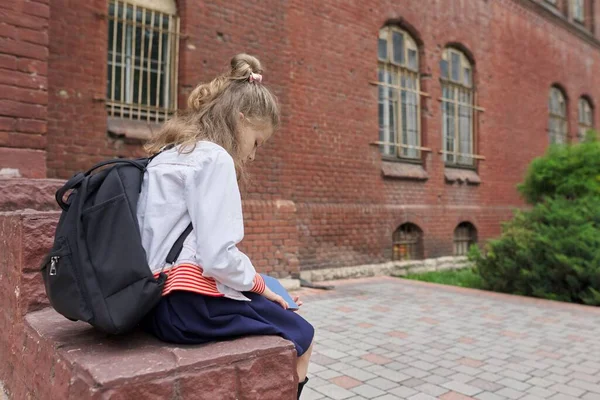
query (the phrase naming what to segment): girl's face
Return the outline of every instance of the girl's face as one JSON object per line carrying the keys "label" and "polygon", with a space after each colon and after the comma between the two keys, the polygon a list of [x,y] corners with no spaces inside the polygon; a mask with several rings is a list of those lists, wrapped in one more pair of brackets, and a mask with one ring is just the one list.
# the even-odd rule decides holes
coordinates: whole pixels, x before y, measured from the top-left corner
{"label": "girl's face", "polygon": [[243,162],[253,161],[255,158],[257,149],[269,139],[273,133],[273,126],[269,123],[253,122],[251,123],[244,115],[240,113],[240,130],[239,134],[240,146],[239,148],[240,156]]}

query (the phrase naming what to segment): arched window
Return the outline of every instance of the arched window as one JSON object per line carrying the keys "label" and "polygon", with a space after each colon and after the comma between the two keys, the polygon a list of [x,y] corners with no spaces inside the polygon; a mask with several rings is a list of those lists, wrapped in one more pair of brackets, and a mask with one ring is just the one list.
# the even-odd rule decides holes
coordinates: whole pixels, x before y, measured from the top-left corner
{"label": "arched window", "polygon": [[423,232],[417,225],[410,223],[405,223],[396,230],[393,235],[393,260],[417,260],[423,258]]}
{"label": "arched window", "polygon": [[477,243],[477,230],[471,223],[467,222],[461,222],[456,228],[454,232],[454,255],[461,256],[466,255],[472,245]]}
{"label": "arched window", "polygon": [[419,148],[421,144],[420,121],[420,85],[418,49],[415,40],[405,31],[396,27],[390,26],[380,29],[378,45],[379,125],[379,136],[381,144],[380,148],[383,155],[411,159],[419,159],[421,155]]}
{"label": "arched window", "polygon": [[590,101],[584,97],[579,98],[578,111],[578,115],[579,125],[578,134],[580,142],[586,135],[589,130],[593,129],[593,109]]}
{"label": "arched window", "polygon": [[108,45],[107,109],[109,116],[155,122],[162,122],[177,109],[177,82],[178,60],[179,22],[175,0],[109,0]]}
{"label": "arched window", "polygon": [[443,144],[445,164],[456,166],[473,166],[475,158],[474,151],[474,112],[476,108],[474,102],[473,68],[469,60],[464,53],[454,48],[445,48],[440,64],[442,87],[442,108]]}
{"label": "arched window", "polygon": [[548,128],[549,134],[549,139],[551,144],[559,143],[567,143],[567,137],[568,128],[567,117],[567,107],[566,98],[563,92],[558,87],[553,87],[550,89],[549,102],[549,124]]}
{"label": "arched window", "polygon": [[569,0],[571,1],[572,9],[572,14],[573,20],[579,23],[583,24],[585,21],[585,0]]}

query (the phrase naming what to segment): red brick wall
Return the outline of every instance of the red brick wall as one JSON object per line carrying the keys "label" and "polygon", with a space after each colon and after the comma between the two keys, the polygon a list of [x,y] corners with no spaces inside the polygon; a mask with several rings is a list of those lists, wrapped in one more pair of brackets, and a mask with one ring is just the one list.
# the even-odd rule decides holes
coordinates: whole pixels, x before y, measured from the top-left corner
{"label": "red brick wall", "polygon": [[[252,172],[256,181],[247,198],[253,200],[290,199],[296,206],[299,258],[301,268],[316,268],[383,261],[390,259],[392,233],[402,222],[415,222],[424,232],[424,256],[433,257],[452,253],[452,232],[459,222],[469,220],[477,227],[480,241],[498,234],[500,221],[510,217],[512,208],[523,206],[514,186],[521,180],[529,162],[547,148],[547,102],[550,85],[561,84],[569,99],[569,133],[574,138],[577,130],[577,98],[585,93],[597,104],[600,98],[600,79],[595,72],[600,61],[599,39],[574,33],[560,17],[536,8],[544,0],[464,0],[460,1],[424,0],[320,2],[289,1],[241,2],[213,2],[182,0],[178,2],[183,34],[180,47],[180,106],[196,83],[217,74],[233,54],[244,51],[257,55],[266,65],[265,79],[280,97],[284,115],[281,131],[261,151]],[[50,87],[48,155],[48,172],[50,177],[65,177],[107,156],[139,154],[139,145],[117,142],[106,135],[106,115],[102,101],[106,83],[106,0],[93,0],[76,5],[65,0],[51,0]],[[431,95],[422,102],[423,144],[433,149],[423,162],[429,178],[421,183],[382,177],[380,153],[370,143],[377,140],[377,88],[369,83],[376,80],[378,30],[389,20],[403,20],[411,27],[421,45],[422,89]],[[443,160],[438,152],[442,147],[440,102],[439,61],[444,47],[453,42],[465,47],[474,60],[478,105],[486,110],[478,116],[477,152],[487,158],[477,166],[481,184],[476,186],[445,183]],[[248,242],[260,243],[258,228],[265,215],[248,213]],[[594,9],[597,28],[600,10]],[[600,120],[597,107],[594,120]]]}
{"label": "red brick wall", "polygon": [[42,178],[46,176],[45,154],[46,142],[48,96],[47,91],[48,29],[49,8],[48,1],[12,0],[3,0],[0,4],[0,175],[8,169],[17,169],[22,177]]}

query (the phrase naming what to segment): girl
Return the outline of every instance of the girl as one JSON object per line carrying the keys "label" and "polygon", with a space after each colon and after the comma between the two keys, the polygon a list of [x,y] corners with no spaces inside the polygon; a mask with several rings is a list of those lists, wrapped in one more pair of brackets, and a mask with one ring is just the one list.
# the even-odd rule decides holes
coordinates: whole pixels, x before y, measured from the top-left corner
{"label": "girl", "polygon": [[[168,273],[162,300],[143,322],[145,329],[163,341],[181,344],[196,344],[251,335],[278,335],[293,342],[297,351],[298,399],[305,382],[314,333],[313,327],[298,314],[288,311],[284,300],[267,288],[247,256],[235,247],[243,238],[242,207],[238,181],[243,181],[245,164],[255,159],[257,149],[267,141],[279,124],[279,110],[275,97],[262,83],[262,68],[257,58],[241,53],[231,60],[231,70],[208,83],[197,86],[189,96],[187,109],[168,121],[146,147],[151,155],[158,154],[150,163],[145,174],[138,207],[138,219],[149,264],[157,277],[162,270]],[[194,228],[185,241],[183,249],[174,265],[163,265],[172,244],[191,222]]]}

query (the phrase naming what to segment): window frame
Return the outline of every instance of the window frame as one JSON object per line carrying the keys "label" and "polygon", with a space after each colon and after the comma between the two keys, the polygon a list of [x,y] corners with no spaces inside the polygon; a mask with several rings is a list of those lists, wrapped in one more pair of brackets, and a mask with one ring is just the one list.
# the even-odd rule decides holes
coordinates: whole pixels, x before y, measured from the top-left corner
{"label": "window frame", "polygon": [[[594,108],[592,103],[590,99],[585,96],[581,96],[578,101],[578,138],[581,142],[585,137],[588,131],[594,129]],[[589,119],[585,118],[589,115]]]}
{"label": "window frame", "polygon": [[[568,99],[564,91],[559,86],[552,86],[550,90],[548,102],[548,136],[550,145],[557,144],[564,144],[568,143],[569,126],[568,115]],[[557,94],[561,97],[558,98],[559,103],[563,105],[564,114],[556,113],[553,107],[553,94]],[[552,121],[557,121],[562,128],[557,132],[552,131]],[[556,141],[557,137],[562,137],[563,141]]]}
{"label": "window frame", "polygon": [[585,16],[586,12],[585,7],[586,3],[585,0],[570,0],[571,8],[571,13],[573,21],[582,24],[586,23],[585,22]]}
{"label": "window frame", "polygon": [[[163,122],[178,109],[178,70],[180,27],[180,20],[173,0],[169,0],[162,3],[146,0],[108,0],[108,6],[107,87],[106,109],[109,117],[152,123]],[[157,47],[157,59],[153,58],[153,44]],[[139,39],[140,49],[136,49],[136,43]]]}
{"label": "window frame", "polygon": [[[402,223],[393,233],[392,238],[392,261],[412,261],[424,259],[424,248],[423,244],[424,234],[422,229],[417,225],[410,222]],[[407,258],[402,255],[400,249],[402,248],[406,249]],[[414,235],[414,238],[406,238],[407,235]],[[411,258],[410,255],[414,252],[415,256]],[[401,258],[397,258],[399,254]]]}
{"label": "window frame", "polygon": [[[440,152],[443,156],[446,167],[472,169],[477,169],[477,160],[484,160],[482,156],[476,154],[477,120],[477,113],[485,110],[476,105],[476,90],[474,68],[474,64],[464,52],[456,47],[448,46],[443,50],[440,62],[440,80],[442,88],[441,106],[442,128],[442,148]],[[460,128],[461,110],[466,106],[470,111],[469,144],[469,153],[460,153],[460,143],[461,133]],[[451,104],[454,111],[452,112],[454,133],[452,149],[449,149],[446,128],[447,110]],[[459,72],[455,80],[453,76],[453,55],[458,57]],[[460,100],[461,95],[469,94],[470,102],[466,103]],[[469,83],[465,82],[464,75],[466,67],[470,72]],[[452,91],[452,99],[446,96],[446,90]],[[469,158],[471,162],[460,162],[461,159]],[[444,62],[446,66],[446,74],[444,70]]]}
{"label": "window frame", "polygon": [[[378,120],[384,122],[383,126],[378,122],[379,128],[379,145],[382,158],[387,160],[422,163],[422,152],[430,150],[422,147],[421,96],[429,94],[421,92],[420,53],[419,45],[411,33],[400,27],[392,25],[388,25],[379,30],[378,39],[378,78],[377,82],[378,90]],[[381,114],[382,97],[381,93],[382,89],[389,96],[389,91],[393,90],[396,97],[394,108],[395,118],[393,132],[391,130],[389,111],[390,99],[389,97],[383,97],[384,110],[388,110],[387,122]],[[404,127],[404,120],[403,109],[407,110],[406,115],[410,115],[409,107],[414,107],[415,127],[416,132],[413,136],[409,135],[409,126]],[[396,33],[402,36],[403,55],[398,62],[395,58],[393,35]],[[380,42],[383,38],[386,42],[386,53],[384,58],[380,56]],[[410,66],[410,51],[414,51],[415,64]],[[384,127],[390,130],[387,141],[382,135],[386,137]],[[410,87],[406,82],[410,80],[415,84]],[[412,105],[409,99],[409,92],[414,100]],[[380,75],[384,72],[383,81]],[[384,82],[390,78],[392,82]],[[394,139],[389,140],[393,133]]]}
{"label": "window frame", "polygon": [[[462,221],[464,222],[459,223],[454,230],[453,237],[453,256],[465,256],[468,254],[470,247],[478,242],[478,235],[477,228],[471,223],[467,221]],[[467,234],[462,236],[458,236],[462,230],[466,230]],[[463,252],[464,243],[467,243],[466,247]]]}

